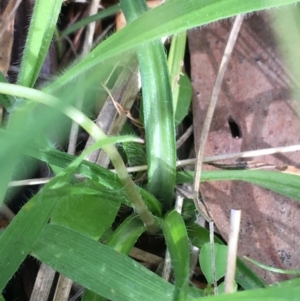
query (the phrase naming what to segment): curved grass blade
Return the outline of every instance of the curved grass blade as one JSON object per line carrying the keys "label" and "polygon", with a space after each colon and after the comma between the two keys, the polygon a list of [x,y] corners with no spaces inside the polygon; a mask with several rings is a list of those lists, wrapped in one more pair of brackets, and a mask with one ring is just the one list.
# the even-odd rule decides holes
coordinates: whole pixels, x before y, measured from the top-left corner
{"label": "curved grass blade", "polygon": [[277,273],[291,275],[300,275],[300,270],[286,270],[273,267],[266,265],[250,258],[246,256],[243,257],[243,258],[255,265],[261,268],[274,273]]}
{"label": "curved grass blade", "polygon": [[34,246],[32,253],[33,256],[70,278],[77,283],[94,292],[108,299],[118,301],[146,301],[161,300],[172,301],[173,286],[125,255],[120,253],[105,245],[99,243],[89,238],[67,228],[51,225],[46,225]]}
{"label": "curved grass blade", "polygon": [[[146,142],[148,169],[148,181],[147,188],[152,194],[162,201],[166,209],[170,209],[172,204],[175,184],[176,154],[175,127],[172,98],[170,82],[165,52],[161,41],[157,40],[147,44],[139,46],[136,51],[138,57],[142,83],[144,123],[146,135]],[[132,22],[147,11],[146,1],[135,1],[121,0],[120,2],[125,16],[128,22]]]}
{"label": "curved grass blade", "polygon": [[[206,181],[234,180],[238,180],[252,183],[265,188],[286,196],[292,198],[296,200],[300,200],[300,193],[299,189],[300,185],[300,177],[297,175],[288,174],[279,172],[266,171],[258,170],[225,170],[223,171],[204,171],[201,175],[201,181],[205,182]],[[186,183],[192,183],[193,179],[194,172],[177,172],[177,184]]]}
{"label": "curved grass blade", "polygon": [[117,55],[150,41],[158,39],[163,36],[174,34],[198,26],[204,25],[219,20],[231,17],[239,14],[243,14],[281,6],[298,2],[294,0],[275,0],[271,1],[259,0],[218,0],[214,1],[200,0],[190,0],[186,1],[178,0],[169,0],[145,14],[126,26],[125,28],[111,36],[97,47],[83,60],[71,68],[53,83],[44,88],[44,91],[52,94],[60,88],[73,81],[73,79],[81,75],[97,64],[106,59]]}
{"label": "curved grass blade", "polygon": [[185,224],[181,215],[176,211],[171,211],[166,217],[165,219],[160,221],[161,229],[162,227],[163,232],[170,255],[175,277],[175,289],[173,297],[173,301],[180,300],[186,300],[188,292],[189,286],[190,253],[189,242]]}

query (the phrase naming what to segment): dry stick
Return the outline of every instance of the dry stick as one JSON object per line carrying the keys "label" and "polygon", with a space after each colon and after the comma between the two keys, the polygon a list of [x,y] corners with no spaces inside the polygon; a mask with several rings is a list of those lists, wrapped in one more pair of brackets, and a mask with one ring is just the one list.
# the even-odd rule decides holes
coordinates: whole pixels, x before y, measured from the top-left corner
{"label": "dry stick", "polygon": [[210,241],[210,245],[211,261],[212,274],[213,278],[214,290],[214,295],[218,295],[218,289],[216,275],[216,271],[215,256],[214,239],[214,222],[212,221],[209,222]]}
{"label": "dry stick", "polygon": [[[82,54],[83,57],[87,55],[90,51],[92,49],[93,43],[93,39],[95,31],[96,22],[91,22],[87,27],[85,38],[83,45],[83,49]],[[72,124],[69,138],[68,151],[69,154],[75,154],[79,129],[79,124],[75,122],[72,122]],[[101,0],[92,0],[89,7],[88,16],[95,15],[98,11],[98,7],[100,3]],[[77,99],[76,104],[77,109],[81,109],[83,104],[84,94],[85,93],[80,93],[80,94]]]}
{"label": "dry stick", "polygon": [[229,37],[222,59],[215,83],[212,93],[208,109],[200,139],[199,147],[196,158],[195,170],[194,183],[194,202],[197,209],[210,223],[211,219],[205,207],[199,199],[199,186],[200,180],[205,147],[212,119],[216,105],[221,86],[223,79],[229,60],[231,54],[236,40],[241,26],[243,21],[244,15],[238,15],[235,19],[233,26],[230,33]]}
{"label": "dry stick", "polygon": [[177,149],[190,137],[193,132],[193,125],[191,125],[185,132],[176,142],[176,149]]}
{"label": "dry stick", "polygon": [[45,264],[43,262],[40,267],[37,275],[32,293],[30,299],[30,301],[44,301],[48,300],[50,292],[55,275],[56,271]]}
{"label": "dry stick", "polygon": [[228,242],[228,247],[227,262],[225,280],[225,291],[226,293],[230,293],[234,291],[234,284],[236,265],[237,252],[238,244],[238,239],[240,227],[241,214],[241,210],[231,210],[230,221],[230,230]]}

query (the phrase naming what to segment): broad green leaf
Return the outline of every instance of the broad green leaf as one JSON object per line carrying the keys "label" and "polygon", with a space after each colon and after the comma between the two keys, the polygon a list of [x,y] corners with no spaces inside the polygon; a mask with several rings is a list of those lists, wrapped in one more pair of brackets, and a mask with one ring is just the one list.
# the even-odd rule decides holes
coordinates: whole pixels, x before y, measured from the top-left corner
{"label": "broad green leaf", "polygon": [[189,283],[190,261],[190,250],[188,237],[185,225],[183,219],[180,214],[176,211],[172,211],[168,213],[165,219],[160,221],[160,223],[166,242],[168,250],[170,254],[173,270],[174,268],[175,284],[175,290],[173,300],[186,300],[188,291]]}
{"label": "broad green leaf", "polygon": [[[146,139],[146,143],[148,170],[148,177],[147,190],[162,201],[166,209],[170,209],[172,205],[175,183],[176,155],[175,126],[175,121],[173,111],[172,95],[166,57],[163,46],[160,40],[157,40],[144,45],[140,45],[136,50],[138,58],[142,84],[144,123]],[[121,6],[128,23],[135,20],[147,11],[146,1],[142,1],[120,0]]]}
{"label": "broad green leaf", "polygon": [[[239,258],[237,258],[237,263],[236,276],[235,278],[238,284],[242,286],[245,289],[250,289],[266,287],[266,284]],[[209,236],[209,230],[205,229],[194,223],[187,225],[188,235],[190,240],[193,245],[201,249],[204,244],[210,241]],[[215,243],[222,244],[224,243],[216,236],[214,238]]]}
{"label": "broad green leaf", "polygon": [[114,250],[110,247],[102,244],[74,231],[66,228],[53,225],[46,225],[34,246],[32,253],[33,256],[70,278],[77,283],[94,292],[108,299],[118,301],[145,301],[162,300],[171,301],[173,293],[174,287],[155,274],[125,255]]}
{"label": "broad green leaf", "polygon": [[20,68],[18,79],[18,84],[30,87],[33,87],[37,79],[47,54],[56,26],[62,3],[62,0],[50,0],[46,1],[42,0],[36,0],[34,3],[34,7],[26,42]]}
{"label": "broad green leaf", "polygon": [[[199,257],[199,261],[201,269],[206,279],[209,284],[213,284],[214,280],[212,271],[212,267],[211,263],[212,261],[211,256],[210,243],[205,243],[207,244],[204,244],[200,251]],[[216,281],[225,276],[226,270],[227,250],[227,246],[215,243],[214,245],[215,261],[215,265]]]}
{"label": "broad green leaf", "polygon": [[[255,170],[224,170],[219,171],[206,171],[202,172],[201,177],[201,182],[209,181],[232,180],[237,180],[249,182],[273,191],[286,196],[292,198],[296,200],[300,200],[300,193],[299,189],[300,181],[300,176],[278,172]],[[186,183],[192,183],[193,181],[194,172],[177,172],[177,184]]]}

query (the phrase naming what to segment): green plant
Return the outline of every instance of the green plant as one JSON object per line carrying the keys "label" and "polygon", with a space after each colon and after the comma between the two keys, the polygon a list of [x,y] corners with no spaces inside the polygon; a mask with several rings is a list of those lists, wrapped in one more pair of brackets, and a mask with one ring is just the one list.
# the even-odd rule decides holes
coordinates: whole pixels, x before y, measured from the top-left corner
{"label": "green plant", "polygon": [[[208,240],[208,232],[192,222],[187,227],[181,215],[174,211],[169,211],[172,207],[175,183],[193,182],[193,173],[176,173],[175,116],[179,116],[175,99],[181,91],[171,91],[172,83],[179,70],[168,73],[166,57],[162,44],[158,39],[166,35],[176,34],[191,28],[233,16],[294,3],[292,0],[276,0],[272,1],[258,0],[247,1],[235,0],[170,0],[154,10],[148,12],[144,1],[122,0],[121,6],[129,22],[126,28],[112,36],[96,47],[84,58],[76,62],[53,81],[42,87],[34,86],[55,30],[61,4],[60,0],[45,1],[36,0],[17,85],[8,84],[1,78],[0,89],[2,103],[9,112],[9,118],[6,128],[0,131],[1,141],[5,141],[0,151],[2,170],[0,181],[0,197],[3,202],[8,185],[19,163],[21,154],[47,162],[50,165],[58,167],[62,170],[32,198],[23,207],[0,237],[0,286],[2,290],[28,254],[47,264],[88,289],[92,297],[86,295],[85,299],[94,298],[95,294],[111,300],[198,300],[189,285],[189,241],[201,248]],[[114,144],[125,142],[141,142],[138,138],[123,136],[109,138],[86,116],[73,106],[73,99],[84,89],[86,102],[92,98],[89,88],[111,70],[112,60],[123,61],[124,57],[135,52],[138,57],[141,71],[143,88],[143,113],[146,135],[146,152],[148,167],[148,178],[147,189],[136,186],[127,171],[124,163]],[[78,158],[56,150],[49,130],[54,124],[66,122],[66,116],[79,124],[97,141],[90,150],[102,147],[110,158],[118,175],[84,160],[85,152]],[[155,234],[162,228],[174,267],[175,285],[169,283],[126,256],[139,236],[145,231]],[[266,285],[239,259],[236,281],[246,292],[210,297],[214,300],[291,300],[299,297],[299,290],[295,283],[277,288],[259,289]],[[241,180],[250,182],[299,200],[299,176],[257,171],[202,172],[202,181],[223,180]],[[132,207],[135,212],[110,235],[107,245],[98,242],[114,221],[121,203]],[[100,223],[96,215],[91,217],[91,212],[104,212],[105,218]],[[84,183],[77,179],[75,173],[85,177]],[[180,62],[176,58],[169,68]],[[82,220],[78,223],[78,212]],[[76,81],[80,79],[80,86]]]}

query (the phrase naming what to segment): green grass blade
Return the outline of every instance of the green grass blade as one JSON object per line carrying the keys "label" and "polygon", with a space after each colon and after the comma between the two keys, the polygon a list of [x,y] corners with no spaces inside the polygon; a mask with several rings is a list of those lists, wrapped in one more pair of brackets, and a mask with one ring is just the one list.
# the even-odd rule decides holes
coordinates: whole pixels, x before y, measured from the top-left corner
{"label": "green grass blade", "polygon": [[176,104],[175,117],[175,126],[177,127],[188,114],[190,107],[192,99],[193,90],[192,89],[191,81],[187,75],[185,74],[181,74],[180,76],[179,74],[178,85],[178,99]]}
{"label": "green grass blade", "polygon": [[241,14],[277,7],[294,3],[298,1],[292,0],[275,0],[271,1],[259,0],[216,0],[212,1],[204,0],[191,0],[187,1],[177,0],[169,0],[140,17],[136,20],[129,24],[122,30],[116,33],[102,43],[97,47],[83,60],[75,66],[71,68],[54,82],[45,88],[45,92],[53,93],[63,86],[73,81],[74,78],[79,76],[100,62],[150,41],[155,40],[163,36],[178,33],[185,30],[219,20]]}
{"label": "green grass blade", "polygon": [[160,221],[161,226],[171,258],[172,266],[174,270],[175,282],[175,289],[173,297],[173,301],[182,300],[186,300],[189,286],[190,260],[190,252],[189,241],[187,233],[185,224],[181,215],[176,211],[171,211],[166,217],[165,219]]}
{"label": "green grass blade", "polygon": [[266,265],[257,261],[246,256],[244,256],[244,260],[245,259],[258,267],[259,267],[263,269],[274,273],[278,273],[290,275],[300,275],[300,270],[286,270],[273,267]]}
{"label": "green grass blade", "polygon": [[105,18],[113,15],[120,11],[120,4],[117,4],[105,9],[96,14],[85,18],[80,20],[77,22],[71,25],[61,32],[60,37],[65,37],[70,34],[76,31],[81,28],[86,26],[93,22],[95,22]]}
{"label": "green grass blade", "polygon": [[[186,75],[181,83],[179,82],[183,75],[182,70],[186,43],[186,30],[180,33],[173,36],[172,40],[169,54],[168,59],[168,66],[170,74],[170,79],[172,91],[173,99],[173,105],[175,117],[175,127],[179,124],[187,114],[191,102],[192,96],[192,90],[191,85],[188,85],[189,81]],[[182,95],[184,99],[179,100],[180,83],[182,86],[183,82],[185,88],[183,93],[187,95],[187,98]],[[190,86],[190,94],[187,88],[188,86]]]}
{"label": "green grass blade", "polygon": [[[292,198],[296,200],[300,200],[300,194],[299,190],[300,182],[300,177],[297,175],[288,174],[279,172],[264,171],[258,170],[223,170],[221,171],[206,171],[202,172],[201,177],[201,181],[209,181],[232,180],[237,180],[249,182],[273,191],[286,196]],[[194,172],[177,172],[177,184],[186,183],[192,183],[194,174]]]}
{"label": "green grass blade", "polygon": [[35,196],[25,205],[23,207],[4,232],[0,238],[0,271],[1,269],[0,278],[0,291],[2,291],[7,283],[11,278],[31,250],[32,246],[42,229],[49,219],[58,201],[57,197],[44,197],[45,191],[41,191]]}
{"label": "green grass blade", "polygon": [[33,256],[70,278],[79,284],[106,298],[117,301],[145,301],[162,300],[171,301],[174,287],[173,286],[125,255],[121,254],[109,247],[69,229],[52,225],[46,225],[36,242],[32,254]]}
{"label": "green grass blade", "polygon": [[60,10],[62,4],[62,0],[36,0],[35,2],[32,16],[23,55],[18,78],[18,84],[30,87],[33,87],[37,79],[47,54],[53,37]]}
{"label": "green grass blade", "polygon": [[[137,52],[142,83],[144,120],[144,124],[146,135],[146,142],[148,169],[148,182],[147,187],[150,192],[158,198],[162,200],[167,210],[170,209],[172,204],[175,184],[176,152],[175,137],[175,126],[173,110],[172,97],[166,58],[163,46],[161,41],[155,41],[137,48]],[[146,1],[136,1],[120,0],[121,6],[128,22],[132,22],[147,11]]]}

